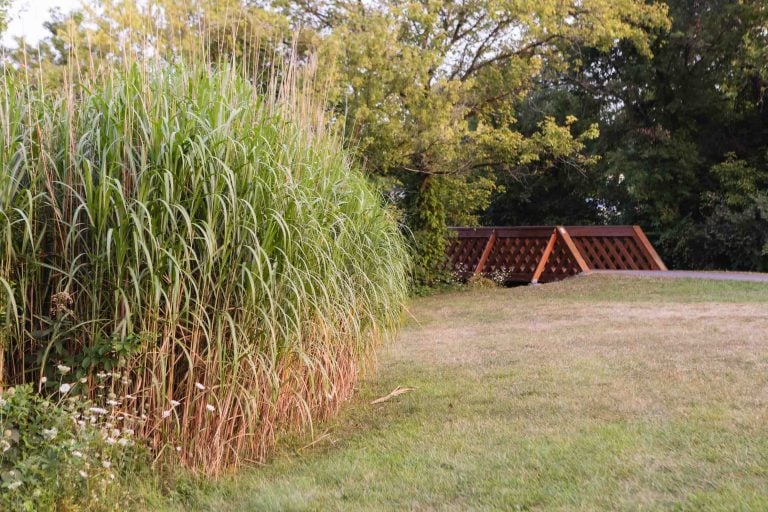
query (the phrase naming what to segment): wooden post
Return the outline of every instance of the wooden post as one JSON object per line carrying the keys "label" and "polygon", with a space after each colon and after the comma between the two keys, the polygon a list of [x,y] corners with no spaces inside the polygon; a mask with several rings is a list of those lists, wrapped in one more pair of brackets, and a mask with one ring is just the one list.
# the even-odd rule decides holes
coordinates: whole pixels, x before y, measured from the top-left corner
{"label": "wooden post", "polygon": [[572,254],[573,257],[580,269],[581,273],[589,273],[590,270],[584,259],[577,248],[566,229],[562,226],[557,226],[557,230],[561,236],[564,242]]}
{"label": "wooden post", "polygon": [[556,243],[557,237],[557,230],[555,229],[549,239],[544,251],[532,277],[531,284],[538,284],[538,281],[546,267],[546,264],[553,250]]}
{"label": "wooden post", "polygon": [[636,238],[640,245],[658,268],[656,269],[663,271],[667,271],[668,269],[655,250],[650,242],[645,235],[642,229],[638,225],[634,225],[633,228]]}
{"label": "wooden post", "polygon": [[491,233],[487,243],[475,270],[475,274],[481,273],[489,256],[497,237],[495,228]]}

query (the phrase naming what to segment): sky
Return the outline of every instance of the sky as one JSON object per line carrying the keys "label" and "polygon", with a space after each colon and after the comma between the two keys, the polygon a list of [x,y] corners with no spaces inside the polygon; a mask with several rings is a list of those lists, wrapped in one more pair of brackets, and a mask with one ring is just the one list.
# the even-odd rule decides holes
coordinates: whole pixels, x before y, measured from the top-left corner
{"label": "sky", "polygon": [[36,42],[47,34],[43,26],[44,22],[50,19],[49,12],[51,8],[57,7],[66,12],[80,6],[82,0],[13,0],[9,12],[9,25],[7,31],[3,34],[2,41],[3,45],[12,45],[13,37],[24,35],[30,43]]}

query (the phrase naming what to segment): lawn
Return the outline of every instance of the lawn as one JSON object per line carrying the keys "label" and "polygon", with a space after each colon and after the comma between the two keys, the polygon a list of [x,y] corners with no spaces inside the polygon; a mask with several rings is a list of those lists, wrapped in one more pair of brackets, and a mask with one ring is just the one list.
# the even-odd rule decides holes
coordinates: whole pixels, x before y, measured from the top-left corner
{"label": "lawn", "polygon": [[[268,466],[241,471],[216,483],[178,481],[172,494],[152,507],[225,511],[273,510],[768,510],[768,286],[757,283],[648,279],[593,275],[544,286],[462,291],[421,298],[411,303],[409,320],[395,344],[380,351],[377,371],[361,383],[356,397],[332,423],[315,425],[314,440],[288,440]],[[375,406],[369,403],[400,385],[417,389]]]}

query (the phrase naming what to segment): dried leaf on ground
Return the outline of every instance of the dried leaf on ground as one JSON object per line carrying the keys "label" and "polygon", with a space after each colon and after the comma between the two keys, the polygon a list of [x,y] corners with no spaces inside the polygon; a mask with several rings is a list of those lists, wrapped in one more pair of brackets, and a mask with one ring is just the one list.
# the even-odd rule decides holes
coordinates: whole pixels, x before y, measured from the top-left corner
{"label": "dried leaf on ground", "polygon": [[387,395],[379,398],[371,402],[371,405],[381,403],[389,400],[399,395],[409,392],[413,391],[417,388],[397,386],[394,390]]}

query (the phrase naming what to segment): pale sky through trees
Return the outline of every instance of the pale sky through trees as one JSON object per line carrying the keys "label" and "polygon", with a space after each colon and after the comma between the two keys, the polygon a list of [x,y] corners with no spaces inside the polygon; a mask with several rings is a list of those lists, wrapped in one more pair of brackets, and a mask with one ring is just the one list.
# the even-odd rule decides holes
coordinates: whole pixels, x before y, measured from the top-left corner
{"label": "pale sky through trees", "polygon": [[81,5],[81,0],[13,0],[9,12],[9,25],[2,37],[2,45],[12,45],[14,37],[25,36],[30,43],[35,43],[48,33],[43,26],[44,22],[50,19],[49,10],[58,7],[65,13]]}

